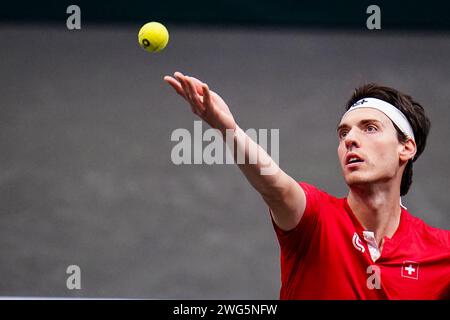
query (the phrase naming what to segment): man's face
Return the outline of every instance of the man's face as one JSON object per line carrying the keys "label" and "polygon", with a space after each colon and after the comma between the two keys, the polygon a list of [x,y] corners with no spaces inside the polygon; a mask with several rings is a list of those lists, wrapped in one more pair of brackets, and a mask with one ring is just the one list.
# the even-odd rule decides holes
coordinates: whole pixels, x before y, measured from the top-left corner
{"label": "man's face", "polygon": [[338,155],[346,184],[352,186],[377,183],[378,182],[386,182],[401,174],[399,171],[399,153],[402,146],[397,137],[397,133],[395,128],[391,121],[385,114],[378,110],[369,108],[361,108],[348,113],[341,121],[338,127],[337,133],[339,138]]}

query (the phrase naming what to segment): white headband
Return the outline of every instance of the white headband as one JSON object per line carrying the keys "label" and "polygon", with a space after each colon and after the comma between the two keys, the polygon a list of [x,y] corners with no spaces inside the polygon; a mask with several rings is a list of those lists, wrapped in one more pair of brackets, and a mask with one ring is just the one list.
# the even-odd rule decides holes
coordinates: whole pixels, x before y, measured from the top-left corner
{"label": "white headband", "polygon": [[342,118],[343,118],[350,112],[356,109],[363,108],[371,108],[376,109],[384,113],[406,136],[415,140],[413,130],[409,122],[406,117],[399,109],[392,105],[382,100],[374,98],[365,98],[358,101],[351,106],[348,111],[344,114]]}

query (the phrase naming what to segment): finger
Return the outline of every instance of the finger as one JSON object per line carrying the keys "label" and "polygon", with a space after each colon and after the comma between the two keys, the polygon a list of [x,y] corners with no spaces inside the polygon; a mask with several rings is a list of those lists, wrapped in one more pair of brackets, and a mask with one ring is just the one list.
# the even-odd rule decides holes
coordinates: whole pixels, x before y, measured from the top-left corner
{"label": "finger", "polygon": [[171,76],[167,75],[165,76],[164,76],[163,80],[167,82],[177,82],[178,84],[178,80]]}
{"label": "finger", "polygon": [[196,93],[192,83],[189,77],[187,76],[182,77],[182,78],[187,87],[187,94],[189,97],[191,106],[195,109],[195,113],[200,116],[204,111],[205,109],[201,104],[201,102],[199,97]]}
{"label": "finger", "polygon": [[181,76],[184,76],[181,72],[177,71],[175,73],[174,71],[174,76],[177,78]]}
{"label": "finger", "polygon": [[202,101],[201,101],[196,89],[193,80],[190,78],[192,77],[186,77],[186,79],[190,93],[193,99],[194,105],[202,114],[205,110],[205,108],[203,105]]}
{"label": "finger", "polygon": [[210,92],[209,88],[207,84],[203,84],[202,87],[203,94],[203,98],[204,106],[209,109],[212,105],[212,101]]}
{"label": "finger", "polygon": [[175,75],[177,76],[176,77],[179,82],[181,85],[185,95],[187,101],[190,103],[192,102],[192,98],[191,95],[190,90],[186,81],[185,76],[180,73]]}
{"label": "finger", "polygon": [[192,90],[189,84],[188,77],[184,75],[180,72],[175,72],[174,75],[176,77],[180,84],[183,90],[184,94],[184,96],[190,105],[191,107],[192,112],[200,117],[201,117],[201,113],[198,107],[196,107],[195,97],[196,97],[195,93]]}
{"label": "finger", "polygon": [[185,95],[185,94],[181,85],[177,80],[169,76],[165,76],[164,78],[164,82],[165,81],[174,88],[176,92],[184,98],[186,98]]}
{"label": "finger", "polygon": [[181,85],[185,91],[186,95],[187,95],[188,92],[187,92],[186,88],[185,75],[180,72],[179,73],[178,71],[174,73],[174,76],[178,81]]}
{"label": "finger", "polygon": [[203,95],[203,92],[202,87],[205,83],[198,79],[194,77],[189,77],[191,78],[193,82],[197,93],[201,95]]}
{"label": "finger", "polygon": [[188,77],[177,71],[177,72],[174,73],[175,78],[178,80],[181,85],[185,95],[186,100],[188,101],[191,107],[192,112],[202,118],[202,111],[195,107],[193,107],[197,104],[195,102],[195,98],[201,99],[195,94],[195,89],[193,92],[189,85]]}

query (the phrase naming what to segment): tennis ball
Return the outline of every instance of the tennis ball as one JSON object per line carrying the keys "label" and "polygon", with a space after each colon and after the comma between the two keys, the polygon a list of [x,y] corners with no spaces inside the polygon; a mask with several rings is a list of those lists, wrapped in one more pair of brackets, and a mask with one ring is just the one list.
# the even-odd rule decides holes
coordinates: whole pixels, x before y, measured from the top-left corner
{"label": "tennis ball", "polygon": [[160,23],[156,22],[150,22],[143,25],[140,30],[138,34],[138,38],[139,44],[142,48],[149,52],[157,52],[163,50],[166,46],[169,40],[169,35],[168,31],[164,25]]}

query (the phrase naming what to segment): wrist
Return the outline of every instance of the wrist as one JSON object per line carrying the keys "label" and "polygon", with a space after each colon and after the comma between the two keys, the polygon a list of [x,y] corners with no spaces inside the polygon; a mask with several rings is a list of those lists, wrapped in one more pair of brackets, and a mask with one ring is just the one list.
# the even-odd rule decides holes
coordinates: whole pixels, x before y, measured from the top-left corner
{"label": "wrist", "polygon": [[239,130],[241,130],[239,126],[235,123],[233,127],[224,128],[220,128],[219,130],[224,138],[227,136],[231,136],[234,137],[238,131]]}

